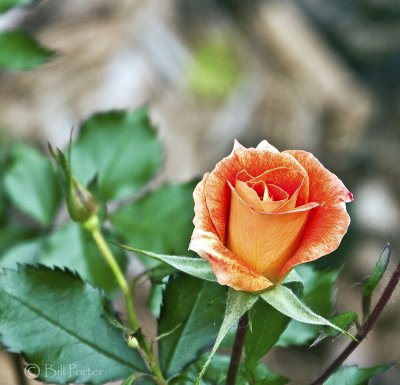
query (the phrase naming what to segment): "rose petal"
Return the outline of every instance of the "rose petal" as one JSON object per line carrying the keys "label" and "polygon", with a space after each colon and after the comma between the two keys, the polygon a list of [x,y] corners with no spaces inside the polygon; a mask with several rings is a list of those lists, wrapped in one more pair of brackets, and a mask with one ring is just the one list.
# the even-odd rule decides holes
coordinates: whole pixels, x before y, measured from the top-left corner
{"label": "rose petal", "polygon": [[284,265],[280,273],[280,277],[285,276],[288,271],[296,265],[306,262],[312,261],[337,249],[350,223],[350,218],[346,211],[345,202],[349,202],[353,200],[353,196],[338,177],[326,169],[312,154],[302,151],[286,151],[299,161],[307,171],[309,175],[310,191],[310,201],[314,201],[320,203],[319,207],[315,208],[309,216],[306,229],[304,233],[302,241],[293,257]]}
{"label": "rose petal", "polygon": [[273,285],[269,280],[249,267],[241,261],[237,261],[237,256],[224,246],[220,240],[212,233],[207,233],[195,229],[191,239],[190,248],[208,261],[219,283],[223,285],[227,285],[237,290],[250,291],[259,291],[264,290]]}
{"label": "rose petal", "polygon": [[261,201],[256,191],[248,186],[246,183],[240,181],[236,181],[235,191],[242,200],[248,205],[256,211],[261,212],[269,212],[269,213],[277,211],[281,206],[287,202],[288,198],[288,194],[286,194],[286,198],[282,200],[278,201],[274,201],[270,198]]}
{"label": "rose petal", "polygon": [[246,149],[237,142],[231,154],[219,162],[213,171],[209,174],[205,188],[205,194],[206,202],[210,215],[210,217],[222,242],[225,241],[227,214],[230,204],[230,189],[227,182],[229,182],[234,186],[237,174],[244,169],[251,175],[257,176],[268,170],[275,169],[279,167],[285,167],[292,170],[296,170],[305,176],[302,186],[297,199],[297,204],[302,205],[308,202],[308,177],[306,172],[302,166],[294,157],[289,154],[258,150],[253,148]]}
{"label": "rose petal", "polygon": [[[284,167],[279,167],[274,169],[269,170],[258,176],[252,179],[250,182],[263,181],[277,186],[288,193],[291,198],[286,202],[279,208],[279,212],[291,210],[296,207],[298,199],[300,193],[304,198],[305,189],[309,186],[305,183],[306,178],[303,174],[296,170],[292,170]],[[300,205],[307,202],[300,202]]]}
{"label": "rose petal", "polygon": [[257,150],[268,151],[276,153],[279,153],[279,151],[266,140],[263,140],[258,144],[256,148]]}
{"label": "rose petal", "polygon": [[204,230],[202,231],[217,233],[214,225],[210,218],[209,212],[206,204],[204,192],[204,188],[209,176],[209,173],[206,173],[201,181],[197,185],[194,190],[193,195],[195,205],[194,207],[195,215],[193,221],[195,227]]}
{"label": "rose petal", "polygon": [[303,179],[305,178],[304,174],[296,170],[291,169],[286,167],[278,167],[273,169],[268,170],[250,180],[251,183],[255,183],[259,181],[263,181],[266,183],[275,185],[279,187],[288,193],[290,197],[302,186]]}
{"label": "rose petal", "polygon": [[246,262],[249,266],[257,272],[267,277],[271,282],[277,282],[281,269],[294,254],[301,241],[309,213],[316,204],[310,204],[291,212],[278,214],[272,213],[257,212],[242,200],[232,186],[232,194],[229,221],[228,232],[226,244],[229,249],[242,260]]}
{"label": "rose petal", "polygon": [[266,184],[266,185],[270,194],[272,195],[275,201],[280,201],[284,200],[287,201],[289,197],[289,194],[285,191],[279,187],[273,184],[268,184],[270,183]]}
{"label": "rose petal", "polygon": [[189,248],[204,258],[209,261],[210,265],[220,284],[227,285],[237,290],[254,291],[264,290],[273,284],[264,277],[254,271],[248,266],[240,261],[234,254],[225,247],[218,237],[213,223],[210,218],[206,203],[204,192],[204,187],[210,174],[206,173],[195,189],[193,195],[195,203],[195,216],[193,221],[195,226],[190,243]]}
{"label": "rose petal", "polygon": [[247,170],[244,169],[237,174],[236,178],[236,182],[239,181],[245,182],[251,187],[257,191],[257,185],[261,183],[265,186],[267,186],[268,190],[274,195],[274,200],[287,200],[288,196],[287,192],[277,186],[274,185],[269,183],[267,185],[266,183],[261,181],[261,180],[257,182],[257,178],[255,178],[248,173]]}
{"label": "rose petal", "polygon": [[309,202],[314,201],[321,204],[325,202],[335,203],[338,202],[349,202],[353,201],[353,195],[344,185],[342,181],[334,174],[328,170],[309,152],[303,151],[288,150],[284,152],[293,156],[305,169],[309,177]]}

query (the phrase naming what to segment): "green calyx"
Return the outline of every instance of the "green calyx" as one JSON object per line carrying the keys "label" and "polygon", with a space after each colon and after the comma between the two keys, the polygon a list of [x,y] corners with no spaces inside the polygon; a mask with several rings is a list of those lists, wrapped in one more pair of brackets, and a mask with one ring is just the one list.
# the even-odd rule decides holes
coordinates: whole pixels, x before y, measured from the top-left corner
{"label": "green calyx", "polygon": [[74,177],[71,170],[69,156],[68,160],[60,149],[56,148],[49,144],[49,149],[52,156],[55,160],[62,171],[64,178],[64,186],[66,194],[66,201],[69,214],[72,220],[80,223],[84,223],[97,214],[99,207],[91,192]]}

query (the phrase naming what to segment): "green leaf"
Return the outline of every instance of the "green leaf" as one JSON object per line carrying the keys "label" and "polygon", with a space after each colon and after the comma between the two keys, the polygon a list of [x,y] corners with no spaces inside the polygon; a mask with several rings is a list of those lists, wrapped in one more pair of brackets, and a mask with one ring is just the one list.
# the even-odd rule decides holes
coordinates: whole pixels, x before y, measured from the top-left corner
{"label": "green leaf", "polygon": [[[69,222],[52,233],[45,243],[39,261],[48,266],[66,267],[68,269],[77,271],[82,278],[101,288],[110,293],[117,288],[117,283],[109,267],[102,257],[95,243],[88,232],[77,223]],[[112,249],[123,271],[127,260],[119,248],[113,247]]]}
{"label": "green leaf", "polygon": [[291,290],[282,285],[278,285],[273,288],[262,293],[260,297],[280,312],[291,318],[303,323],[329,326],[335,329],[353,339],[356,339],[346,331],[340,328],[321,316],[315,313],[302,302],[300,300]]}
{"label": "green leaf", "polygon": [[370,368],[359,368],[356,366],[340,367],[323,385],[367,385],[370,378],[376,375],[384,372],[389,369],[393,365],[389,364],[381,365]]}
{"label": "green leaf", "polygon": [[387,268],[390,259],[391,249],[389,243],[383,250],[377,262],[373,272],[369,278],[363,285],[363,294],[366,296],[371,296],[377,285],[382,278]]}
{"label": "green leaf", "polygon": [[21,6],[25,6],[30,4],[34,2],[36,0],[0,0],[0,13],[3,13],[13,8]]}
{"label": "green leaf", "polygon": [[[242,363],[239,367],[235,385],[285,385],[288,381],[288,379],[282,376],[272,373],[264,364],[260,364],[250,372]],[[204,376],[201,383],[203,385],[225,385],[227,374],[230,363],[230,357],[222,355],[215,355]],[[207,357],[203,356],[201,360],[192,365],[178,376],[173,378],[169,382],[170,385],[193,385],[198,374],[199,369],[205,362]]]}
{"label": "green leaf", "polygon": [[[141,373],[136,373],[132,375],[125,379],[121,385],[131,385],[138,384],[139,382],[139,380],[143,385],[143,381],[140,381],[143,378],[148,376],[148,375]],[[150,383],[153,384],[153,382]]]}
{"label": "green leaf", "polygon": [[95,114],[85,121],[81,126],[78,138],[72,147],[72,171],[79,181],[86,184],[98,174],[99,196],[105,200],[125,198],[138,191],[158,171],[162,158],[162,146],[151,123],[146,109],[140,109],[135,111],[114,111]]}
{"label": "green leaf", "polygon": [[[263,363],[257,365],[257,367],[250,372],[250,376],[246,367],[242,372],[243,379],[251,377],[250,378],[253,380],[254,385],[284,385],[288,383],[289,379],[283,376],[272,373]],[[241,385],[248,385],[250,381],[244,381]]]}
{"label": "green leaf", "polygon": [[116,212],[111,218],[112,223],[117,230],[126,240],[130,244],[132,244],[141,249],[151,250],[157,253],[173,254],[178,255],[187,253],[190,237],[193,230],[193,224],[192,224],[194,204],[192,194],[197,182],[193,181],[183,184],[165,185],[147,194],[136,201],[131,205]]}
{"label": "green leaf", "polygon": [[37,263],[43,247],[43,238],[38,238],[29,240],[15,244],[14,246],[10,248],[0,256],[0,268],[16,268],[18,264],[33,264]]}
{"label": "green leaf", "polygon": [[[357,318],[357,314],[354,312],[345,312],[335,317],[330,319],[331,322],[342,329],[348,330]],[[315,346],[315,345],[328,338],[336,337],[339,333],[338,331],[329,327],[325,327],[320,336],[315,340],[311,346]]]}
{"label": "green leaf", "polygon": [[4,255],[9,249],[13,248],[19,244],[31,241],[35,239],[38,235],[35,230],[27,229],[19,225],[15,225],[10,221],[8,221],[6,226],[2,227],[0,231],[0,255]]}
{"label": "green leaf", "polygon": [[250,371],[255,368],[260,360],[276,343],[291,319],[263,301],[259,300],[252,308],[249,314],[249,322],[251,326],[246,334],[245,341],[245,349],[246,357],[245,362]]}
{"label": "green leaf", "polygon": [[[296,268],[303,279],[304,288],[302,298],[304,303],[315,312],[327,318],[331,318],[335,294],[335,287],[338,275],[338,270],[328,271],[320,271],[316,270],[311,266],[303,265]],[[279,346],[300,345],[304,345],[308,344],[317,337],[320,331],[320,327],[315,325],[303,324],[293,320],[282,335],[279,341]]]}
{"label": "green leaf", "polygon": [[163,336],[159,341],[159,353],[161,369],[168,378],[177,373],[192,362],[199,358],[202,353],[211,345],[217,334],[222,321],[223,312],[225,307],[226,288],[222,286],[185,275],[181,275],[176,278],[170,279],[164,293],[163,302],[158,327],[158,334]]}
{"label": "green leaf", "polygon": [[[277,375],[273,373],[263,364],[259,364],[250,371],[241,364],[239,368],[235,384],[238,385],[247,385],[250,383],[256,385],[285,385],[288,381],[288,379],[282,376]],[[207,372],[204,376],[204,380],[209,384],[214,385],[225,385],[226,378],[230,363],[230,357],[226,356],[216,355],[208,368]]]}
{"label": "green leaf", "polygon": [[13,148],[11,159],[11,163],[5,174],[4,180],[4,184],[7,195],[16,207],[36,220],[43,225],[50,225],[53,221],[61,203],[61,192],[57,176],[48,160],[36,150],[28,146],[22,144],[18,144]]}
{"label": "green leaf", "polygon": [[150,292],[147,303],[149,309],[153,315],[157,318],[159,318],[160,313],[161,309],[163,292],[163,285],[153,284],[151,287]]}
{"label": "green leaf", "polygon": [[11,31],[6,31],[0,32],[0,69],[7,70],[31,70],[48,61],[53,57],[54,51],[44,47],[33,38],[24,32],[17,30],[13,30]]}
{"label": "green leaf", "polygon": [[226,307],[223,321],[216,340],[212,349],[196,381],[196,385],[201,385],[201,380],[218,348],[224,338],[229,331],[239,320],[247,311],[251,309],[258,297],[257,296],[247,292],[237,291],[229,288]]}
{"label": "green leaf", "polygon": [[128,246],[124,245],[119,245],[129,251],[137,252],[159,261],[164,262],[183,272],[195,277],[205,280],[209,281],[216,282],[216,278],[209,265],[207,261],[201,258],[158,254]]}
{"label": "green leaf", "polygon": [[18,271],[6,270],[0,277],[0,342],[12,352],[23,353],[27,361],[38,366],[40,370],[39,380],[58,384],[91,382],[97,384],[126,377],[136,370],[147,371],[137,351],[128,348],[119,330],[108,323],[104,316],[106,300],[100,291],[85,283],[78,276],[65,271],[49,269],[43,266],[39,268],[28,267]]}
{"label": "green leaf", "polygon": [[[210,384],[219,384],[221,385],[225,383],[228,369],[230,362],[230,357],[226,356],[218,355],[216,354],[210,364],[204,376],[204,381]],[[206,359],[203,359],[201,363],[204,365]],[[238,377],[236,383],[238,383],[241,381]]]}

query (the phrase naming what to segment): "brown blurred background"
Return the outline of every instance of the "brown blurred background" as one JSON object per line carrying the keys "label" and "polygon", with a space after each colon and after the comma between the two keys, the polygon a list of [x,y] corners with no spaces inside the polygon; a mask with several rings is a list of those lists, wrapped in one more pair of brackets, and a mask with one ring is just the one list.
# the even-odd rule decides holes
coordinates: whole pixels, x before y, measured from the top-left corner
{"label": "brown blurred background", "polygon": [[[23,73],[0,73],[0,137],[26,140],[43,146],[48,140],[61,147],[68,141],[70,129],[92,113],[103,110],[133,108],[147,104],[166,147],[166,162],[162,176],[164,180],[183,181],[201,174],[230,152],[235,137],[246,146],[253,146],[264,138],[280,149],[303,149],[313,152],[329,169],[338,174],[356,198],[349,208],[353,220],[349,234],[335,257],[344,263],[338,287],[337,310],[360,310],[360,283],[370,273],[383,246],[390,240],[393,250],[390,271],[400,258],[398,237],[400,226],[399,196],[400,188],[400,2],[396,0],[263,0],[168,0],[123,0],[112,2],[105,0],[45,0],[30,8],[18,9],[0,17],[0,29],[17,26],[32,33],[45,45],[57,51],[56,59],[34,71]],[[346,363],[365,367],[387,362],[398,363],[391,370],[370,382],[375,385],[400,384],[400,294],[398,290],[372,332]],[[307,384],[348,341],[342,338],[304,352],[299,349],[277,349],[268,355],[266,361],[272,370],[296,379],[293,385]],[[2,353],[0,357],[0,385],[13,385],[16,381],[9,370],[10,358]]]}

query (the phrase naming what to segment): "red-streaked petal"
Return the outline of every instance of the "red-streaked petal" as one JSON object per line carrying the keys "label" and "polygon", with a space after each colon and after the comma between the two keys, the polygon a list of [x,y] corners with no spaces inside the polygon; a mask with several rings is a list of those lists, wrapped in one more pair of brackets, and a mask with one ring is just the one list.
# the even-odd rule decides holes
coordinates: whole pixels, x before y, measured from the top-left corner
{"label": "red-streaked petal", "polygon": [[296,265],[306,262],[312,261],[332,252],[337,249],[350,223],[350,218],[346,211],[345,202],[349,202],[353,200],[352,195],[338,177],[323,167],[321,163],[310,153],[302,151],[287,151],[301,163],[309,174],[310,186],[310,201],[318,202],[320,206],[311,211],[302,240],[294,255],[281,270],[280,277],[285,276],[288,271]]}
{"label": "red-streaked petal", "polygon": [[303,186],[297,200],[297,205],[302,205],[308,202],[308,180],[307,173],[301,165],[294,157],[289,154],[258,150],[253,148],[246,149],[237,142],[232,153],[217,164],[215,168],[209,175],[204,189],[207,206],[213,223],[222,242],[224,242],[226,229],[227,215],[230,204],[230,189],[227,182],[229,182],[234,186],[237,174],[244,169],[252,176],[258,176],[266,171],[280,167],[285,167],[293,170],[297,170],[305,176]]}
{"label": "red-streaked petal", "polygon": [[272,184],[277,186],[289,194],[290,197],[298,190],[302,187],[303,181],[305,177],[303,173],[302,173],[297,170],[290,169],[285,167],[279,167],[269,170],[268,170],[250,180],[249,183],[255,183],[259,181],[263,181],[268,184]]}
{"label": "red-streaked petal", "polygon": [[326,205],[317,207],[310,213],[305,231],[301,242],[293,257],[284,265],[280,273],[280,278],[284,277],[290,269],[297,265],[315,260],[336,250],[339,246],[343,237],[346,233],[350,222],[350,218],[343,203],[330,206]]}
{"label": "red-streaked petal", "polygon": [[194,225],[196,229],[201,229],[204,231],[216,233],[215,227],[210,218],[210,217],[205,199],[204,188],[208,178],[209,174],[210,173],[206,173],[201,181],[197,185],[193,193],[194,203],[195,203],[194,207],[195,215],[193,221]]}
{"label": "red-streaked petal", "polygon": [[252,291],[260,291],[269,287],[273,284],[260,274],[253,271],[245,264],[239,261],[238,257],[225,247],[218,237],[214,226],[210,218],[205,199],[204,188],[209,174],[205,174],[202,180],[198,184],[195,189],[193,195],[195,203],[195,216],[193,221],[195,226],[190,243],[189,248],[197,253],[208,261],[216,276],[219,283],[225,285],[232,287],[237,290]]}
{"label": "red-streaked petal", "polygon": [[289,199],[289,194],[281,188],[273,184],[267,183],[269,184],[266,184],[267,187],[269,192],[272,196],[275,201],[283,201],[281,200],[287,201],[288,197]]}
{"label": "red-streaked petal", "polygon": [[224,246],[220,240],[214,234],[195,230],[189,248],[197,253],[208,261],[218,281],[222,285],[228,285],[236,290],[240,290],[254,292],[264,290],[273,285],[268,279],[254,271],[245,264],[238,260],[237,256]]}
{"label": "red-streaked petal", "polygon": [[[287,202],[288,198],[288,193],[283,200],[277,201],[273,201],[271,198],[262,200],[259,197],[256,191],[245,183],[240,181],[236,181],[236,185],[234,189],[230,184],[231,188],[235,190],[238,196],[248,205],[254,210],[258,212],[274,212],[278,210],[281,206]],[[265,183],[263,182],[257,182],[260,183]]]}
{"label": "red-streaked petal", "polygon": [[290,150],[283,152],[293,156],[305,169],[309,177],[309,202],[317,202],[321,204],[325,202],[332,204],[338,202],[350,202],[354,199],[352,193],[346,188],[341,180],[334,174],[325,168],[310,152]]}

